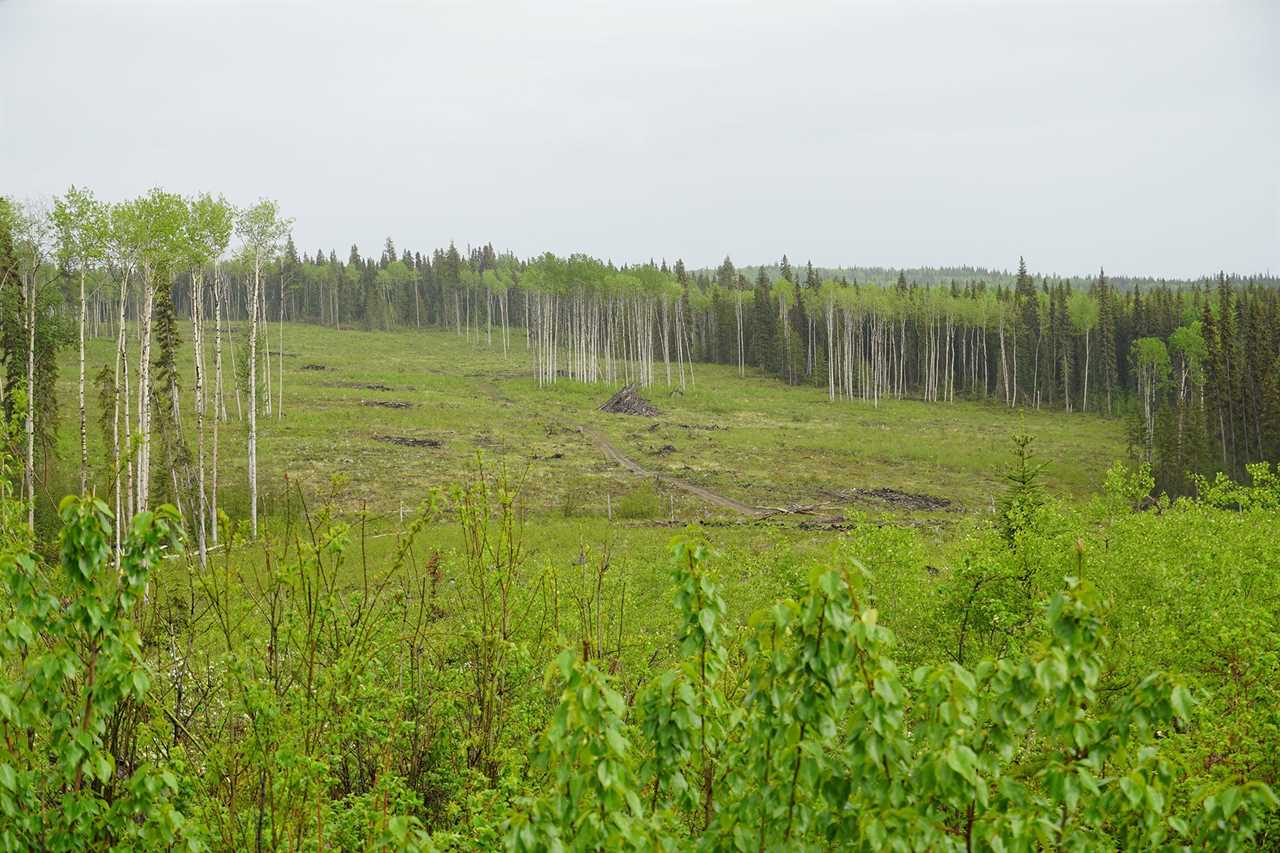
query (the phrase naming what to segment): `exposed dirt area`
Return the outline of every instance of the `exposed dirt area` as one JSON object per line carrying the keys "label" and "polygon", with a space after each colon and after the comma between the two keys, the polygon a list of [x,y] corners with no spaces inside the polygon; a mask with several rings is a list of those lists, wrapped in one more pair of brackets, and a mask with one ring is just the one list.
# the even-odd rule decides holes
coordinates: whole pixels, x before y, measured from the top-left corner
{"label": "exposed dirt area", "polygon": [[662,426],[667,426],[671,428],[675,428],[688,430],[715,431],[726,431],[728,427],[716,424],[689,424],[677,423],[675,424],[654,424],[647,428],[651,431],[655,431]]}
{"label": "exposed dirt area", "polygon": [[763,518],[773,514],[772,510],[751,506],[701,487],[676,478],[663,476],[648,470],[620,452],[602,435],[596,432],[583,430],[603,453],[608,460],[638,476],[656,480],[694,495],[714,505],[740,513],[753,518]]}
{"label": "exposed dirt area", "polygon": [[413,403],[398,401],[391,401],[361,400],[359,405],[370,407],[376,407],[389,409],[402,410],[413,408]]}
{"label": "exposed dirt area", "polygon": [[925,494],[906,492],[890,488],[856,488],[840,492],[829,492],[831,496],[839,500],[856,500],[882,502],[896,508],[917,511],[930,511],[943,510],[952,507],[953,502],[947,498]]}
{"label": "exposed dirt area", "polygon": [[300,369],[304,371],[312,371],[316,372],[329,370],[329,368],[323,364],[313,363],[302,364]]}
{"label": "exposed dirt area", "polygon": [[797,526],[804,530],[827,531],[842,531],[865,525],[877,527],[893,527],[910,528],[937,532],[951,527],[953,520],[890,518],[886,519],[861,519],[856,522],[849,521],[842,514],[826,517],[801,520]]}
{"label": "exposed dirt area", "polygon": [[373,435],[374,440],[399,446],[419,448],[439,448],[443,446],[443,441],[437,439],[402,436],[382,435]]}
{"label": "exposed dirt area", "polygon": [[395,390],[389,386],[381,383],[329,383],[326,387],[342,388],[373,391],[380,392],[389,392]]}
{"label": "exposed dirt area", "polygon": [[[610,462],[638,476],[657,481],[692,494],[713,505],[736,512],[756,521],[794,515],[801,528],[824,529],[846,529],[850,523],[839,513],[840,505],[855,501],[884,504],[902,512],[955,511],[960,508],[950,499],[934,495],[907,492],[887,487],[850,489],[838,491],[823,491],[821,500],[810,504],[793,503],[782,506],[760,506],[750,505],[672,476],[647,469],[618,450],[603,434],[588,428],[578,428],[580,432],[589,438]],[[649,452],[654,456],[665,457],[679,452],[674,445],[666,444]],[[896,523],[917,524],[936,524],[936,521],[901,521]],[[690,471],[689,465],[682,465],[681,470]]]}

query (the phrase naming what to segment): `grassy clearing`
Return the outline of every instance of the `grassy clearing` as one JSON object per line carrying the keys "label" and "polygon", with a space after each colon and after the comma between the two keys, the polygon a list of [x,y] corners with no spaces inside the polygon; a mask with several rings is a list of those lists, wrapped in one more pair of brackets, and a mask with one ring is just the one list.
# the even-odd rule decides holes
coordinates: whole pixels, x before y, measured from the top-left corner
{"label": "grassy clearing", "polygon": [[[1096,487],[1106,466],[1123,452],[1121,424],[1089,415],[1011,411],[983,403],[926,404],[914,401],[885,401],[879,406],[827,402],[823,388],[787,387],[765,377],[738,378],[732,368],[699,364],[695,384],[682,395],[655,388],[648,396],[663,412],[654,420],[597,412],[610,390],[566,381],[540,390],[530,375],[521,337],[511,355],[472,345],[447,332],[368,333],[289,324],[285,327],[284,416],[260,417],[260,475],[266,490],[288,478],[350,510],[366,507],[379,516],[417,505],[429,489],[458,480],[474,467],[477,453],[526,473],[529,510],[542,517],[605,516],[607,504],[628,506],[634,523],[654,514],[681,520],[732,517],[730,513],[660,487],[660,501],[642,500],[647,487],[638,477],[609,464],[580,428],[595,430],[649,471],[684,479],[745,503],[769,507],[839,501],[830,496],[850,489],[886,488],[945,497],[964,515],[990,511],[990,496],[1001,489],[999,470],[1007,455],[1009,433],[1020,429],[1034,433],[1041,456],[1062,462],[1047,471],[1047,487],[1065,497],[1081,497]],[[243,428],[232,397],[227,405],[233,422],[223,427],[223,478],[232,507],[244,476]],[[61,436],[62,457],[69,463],[75,458],[74,410],[67,410]],[[74,360],[69,352],[63,366],[62,399],[74,400]],[[90,365],[110,360],[110,343],[93,341]],[[903,515],[902,509],[869,501],[858,507],[873,514]],[[92,429],[96,460],[107,458],[100,429]],[[279,382],[279,355],[272,352],[273,381]],[[442,442],[440,447],[420,446],[423,439]]]}
{"label": "grassy clearing", "polygon": [[[531,375],[520,336],[509,358],[444,331],[375,333],[285,325],[284,417],[260,415],[260,486],[267,516],[281,515],[286,482],[300,486],[312,504],[327,503],[348,517],[365,510],[368,559],[375,564],[395,547],[390,531],[434,490],[473,476],[479,457],[524,478],[525,530],[531,564],[545,570],[576,572],[583,556],[609,549],[631,585],[629,608],[653,624],[666,609],[665,547],[678,527],[702,521],[714,545],[734,555],[726,592],[739,616],[805,578],[800,563],[827,548],[833,534],[797,526],[806,516],[781,516],[761,524],[610,464],[588,434],[600,435],[647,470],[685,480],[748,504],[773,507],[824,502],[822,513],[844,512],[843,503],[830,495],[848,490],[884,488],[947,498],[954,503],[945,510],[912,510],[873,499],[855,501],[850,511],[923,528],[923,547],[908,560],[924,583],[924,563],[945,549],[959,527],[990,512],[1013,430],[1035,433],[1039,453],[1053,463],[1044,476],[1048,490],[1071,500],[1095,490],[1107,466],[1123,452],[1121,424],[1090,415],[1018,412],[980,403],[928,404],[912,401],[831,404],[820,388],[790,387],[760,377],[739,378],[733,368],[698,364],[695,385],[680,395],[656,388],[647,394],[663,413],[652,419],[602,413],[597,408],[612,390],[567,381],[540,390]],[[222,426],[220,503],[231,517],[245,515],[244,430],[233,395],[227,399],[231,422]],[[66,406],[60,435],[62,464],[50,490],[51,498],[74,488],[75,408]],[[92,458],[100,462],[98,482],[106,482],[109,451],[100,427],[96,395],[90,393]],[[460,544],[455,524],[442,522],[429,530],[430,547],[454,555]],[[74,401],[75,353],[64,354],[62,400]],[[110,363],[111,342],[92,341],[89,365]],[[273,327],[273,383],[279,382],[278,328]],[[228,388],[232,378],[230,346],[224,352]],[[190,407],[190,375],[182,390]]]}

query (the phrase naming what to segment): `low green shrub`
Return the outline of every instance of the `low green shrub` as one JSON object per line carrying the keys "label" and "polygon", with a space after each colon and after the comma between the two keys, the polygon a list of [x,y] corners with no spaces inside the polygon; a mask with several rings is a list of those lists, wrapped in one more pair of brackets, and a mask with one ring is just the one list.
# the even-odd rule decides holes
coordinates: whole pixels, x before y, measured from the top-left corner
{"label": "low green shrub", "polygon": [[649,481],[631,490],[617,500],[614,509],[614,515],[619,518],[626,519],[649,519],[660,517],[663,511],[663,497],[656,486]]}

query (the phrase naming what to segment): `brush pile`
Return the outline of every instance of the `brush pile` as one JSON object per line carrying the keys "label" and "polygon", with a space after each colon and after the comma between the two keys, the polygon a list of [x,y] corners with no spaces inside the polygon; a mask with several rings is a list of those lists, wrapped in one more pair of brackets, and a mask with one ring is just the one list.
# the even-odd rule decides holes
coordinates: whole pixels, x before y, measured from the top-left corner
{"label": "brush pile", "polygon": [[659,410],[641,396],[634,385],[627,385],[616,393],[604,404],[600,407],[601,411],[647,417],[655,417],[660,414]]}

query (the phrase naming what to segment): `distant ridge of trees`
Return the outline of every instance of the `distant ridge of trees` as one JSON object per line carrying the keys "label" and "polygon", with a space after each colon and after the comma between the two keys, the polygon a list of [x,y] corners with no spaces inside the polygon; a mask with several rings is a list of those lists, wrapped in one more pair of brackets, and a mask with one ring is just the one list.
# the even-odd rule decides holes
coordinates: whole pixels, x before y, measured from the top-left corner
{"label": "distant ridge of trees", "polygon": [[[854,266],[833,267],[815,266],[814,270],[823,279],[839,279],[866,284],[891,285],[902,275],[909,281],[922,285],[949,285],[954,280],[961,284],[981,282],[989,286],[999,285],[1010,286],[1016,282],[1017,271],[965,265],[932,267]],[[1109,283],[1117,290],[1127,292],[1135,287],[1154,288],[1166,286],[1176,289],[1217,281],[1218,273],[1192,278],[1108,274]],[[1268,287],[1280,287],[1280,276],[1267,272],[1251,274],[1224,273],[1230,282],[1237,285],[1252,283]],[[1091,275],[1046,273],[1047,277],[1056,281],[1064,281],[1074,287],[1089,288],[1096,277]],[[761,267],[773,279],[780,275],[780,264],[740,265],[739,270],[750,279],[755,277]],[[714,274],[714,267],[694,271]]]}

